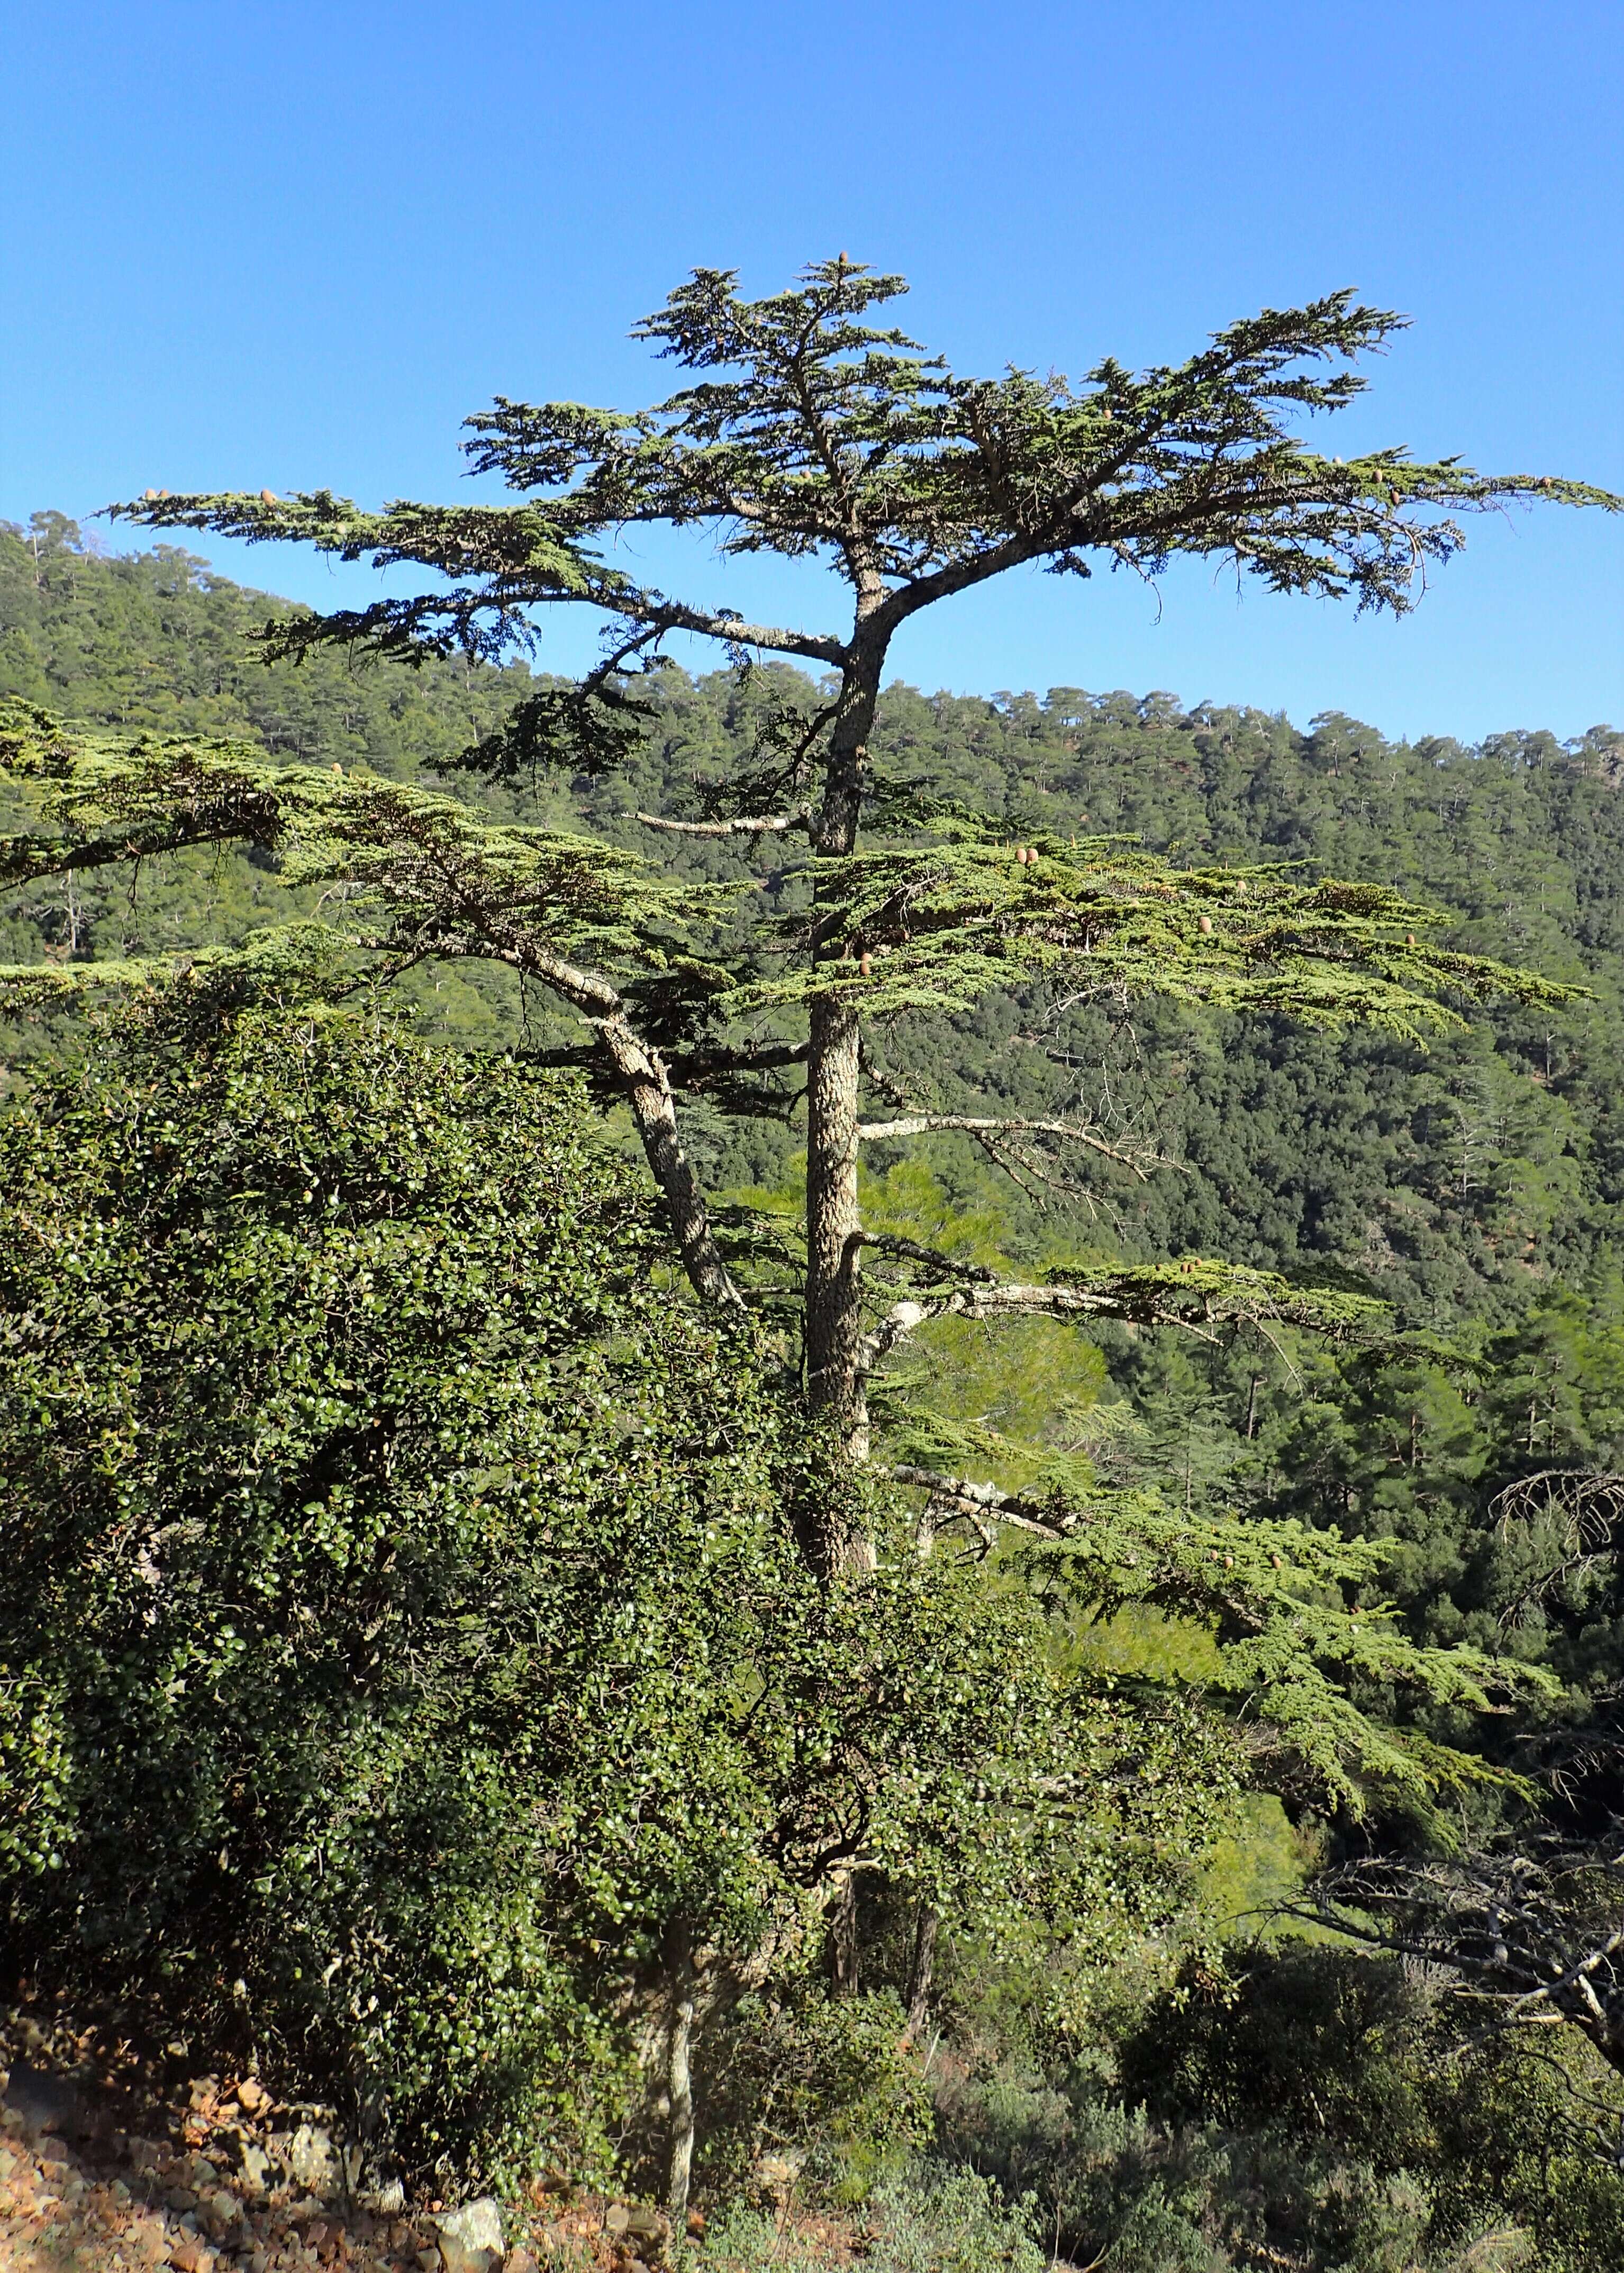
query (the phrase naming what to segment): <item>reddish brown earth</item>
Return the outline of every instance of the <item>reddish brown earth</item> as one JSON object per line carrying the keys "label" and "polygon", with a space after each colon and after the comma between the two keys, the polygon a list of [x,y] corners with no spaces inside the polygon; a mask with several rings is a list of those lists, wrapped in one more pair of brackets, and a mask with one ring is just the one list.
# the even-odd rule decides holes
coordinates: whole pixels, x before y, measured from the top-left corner
{"label": "reddish brown earth", "polygon": [[[134,2047],[100,2028],[79,2032],[59,2009],[35,2003],[0,2017],[0,2273],[316,2273],[316,2268],[354,2269],[354,2273],[449,2273],[434,2220],[440,2203],[409,2204],[393,2217],[346,2199],[341,2185],[290,2182],[282,2174],[290,2141],[304,2131],[307,2153],[319,2159],[326,2137],[321,2108],[279,2102],[252,2077],[200,2075],[163,2087]],[[505,2220],[512,2246],[500,2273],[537,2273],[537,2269],[630,2269],[604,2228],[609,2202],[584,2194],[573,2199],[541,2195],[532,2215]]]}
{"label": "reddish brown earth", "polygon": [[[37,2001],[0,2014],[0,2273],[655,2273],[615,2229],[622,2221],[611,2200],[584,2192],[536,2189],[533,2202],[504,2218],[509,2247],[500,2266],[469,2267],[440,2241],[435,2214],[450,2205],[408,2202],[393,2215],[348,2198],[335,2172],[286,2178],[293,2142],[304,2134],[303,2166],[323,2156],[328,2111],[275,2098],[251,2075],[176,2075],[176,2046],[161,2066],[108,2028],[79,2029],[65,2010]],[[781,2238],[840,2267],[862,2248],[847,2229],[812,2217],[782,2218]],[[696,2212],[690,2230],[701,2234],[705,2220]]]}

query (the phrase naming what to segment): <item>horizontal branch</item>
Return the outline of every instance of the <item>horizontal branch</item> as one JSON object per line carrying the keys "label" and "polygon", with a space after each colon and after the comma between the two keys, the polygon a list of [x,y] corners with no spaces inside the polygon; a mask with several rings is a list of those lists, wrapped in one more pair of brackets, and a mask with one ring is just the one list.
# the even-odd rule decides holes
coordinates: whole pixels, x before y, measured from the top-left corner
{"label": "horizontal branch", "polygon": [[1111,1145],[1088,1128],[1060,1121],[937,1114],[921,1114],[888,1121],[860,1123],[857,1133],[861,1142],[905,1138],[925,1133],[961,1131],[978,1136],[1024,1134],[1044,1134],[1078,1142],[1126,1167],[1143,1180],[1146,1173],[1133,1158]]}
{"label": "horizontal branch", "polygon": [[1094,1283],[1033,1285],[1000,1280],[992,1270],[892,1235],[863,1234],[860,1243],[881,1255],[919,1265],[931,1277],[923,1283],[875,1282],[892,1306],[860,1344],[859,1364],[869,1370],[924,1324],[944,1316],[982,1321],[1001,1317],[1104,1317],[1148,1326],[1168,1326],[1216,1343],[1223,1329],[1251,1325],[1267,1333],[1270,1324],[1299,1325],[1319,1333],[1365,1335],[1380,1327],[1387,1313],[1368,1298],[1296,1287],[1275,1274],[1192,1257],[1174,1264],[1123,1264],[1100,1272]]}
{"label": "horizontal branch", "polygon": [[[575,596],[660,631],[678,630],[714,639],[729,646],[797,656],[841,670],[849,659],[847,643],[835,636],[798,633],[783,626],[752,624],[741,619],[670,601],[665,596],[607,584]],[[537,596],[564,599],[573,596],[561,593]]]}
{"label": "horizontal branch", "polygon": [[688,1050],[672,1050],[666,1060],[674,1085],[700,1087],[716,1076],[782,1069],[805,1062],[810,1045],[804,1039],[798,1041],[737,1046],[698,1046]]}
{"label": "horizontal branch", "polygon": [[[805,1063],[809,1046],[804,1042],[728,1047],[724,1046],[667,1050],[662,1053],[671,1087],[677,1091],[703,1091],[714,1085],[728,1085],[742,1076],[783,1069]],[[598,1054],[595,1044],[582,1043],[534,1049],[523,1053],[526,1063],[548,1069],[583,1069],[595,1061]]]}
{"label": "horizontal branch", "polygon": [[638,810],[633,816],[640,823],[662,832],[707,838],[724,838],[735,836],[759,836],[812,828],[812,808],[804,807],[796,812],[781,815],[750,817],[744,816],[709,821],[692,821],[665,818]]}
{"label": "horizontal branch", "polygon": [[1020,1495],[1008,1493],[992,1485],[952,1476],[908,1463],[894,1463],[887,1470],[893,1480],[930,1492],[932,1507],[968,1518],[982,1532],[989,1522],[1024,1530],[1051,1539],[1064,1538],[1074,1527],[1076,1519],[1045,1512],[1039,1504]]}
{"label": "horizontal branch", "polygon": [[996,1282],[996,1273],[984,1265],[966,1262],[900,1235],[863,1232],[860,1245],[882,1255],[918,1263],[942,1278],[991,1284]]}

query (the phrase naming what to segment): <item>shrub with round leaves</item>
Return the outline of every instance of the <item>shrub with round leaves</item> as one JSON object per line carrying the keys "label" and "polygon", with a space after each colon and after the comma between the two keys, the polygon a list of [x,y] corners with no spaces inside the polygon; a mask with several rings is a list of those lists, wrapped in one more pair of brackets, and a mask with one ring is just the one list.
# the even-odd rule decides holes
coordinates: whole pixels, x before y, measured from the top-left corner
{"label": "shrub with round leaves", "polygon": [[[1066,1687],[1034,1602],[952,1557],[921,1566],[904,1527],[878,1568],[821,1587],[795,1548],[794,1512],[839,1482],[747,1331],[700,1317],[668,1279],[647,1197],[571,1088],[508,1062],[440,1055],[336,1012],[257,1010],[177,1045],[174,1007],[129,1021],[90,1070],[56,1075],[0,1131],[0,1860],[11,1953],[102,1985],[155,1991],[176,2022],[239,2038],[385,2123],[408,2156],[588,2157],[618,2115],[666,1925],[679,1916],[724,1956],[775,1946],[791,1968],[817,1943],[798,1930],[849,1864],[877,1863],[935,1897],[1007,1909],[1041,1886],[1048,1906],[1156,1905],[1181,1827],[1208,1815],[1223,1748]],[[1201,1769],[1159,1783],[1104,1774],[1112,1758],[1164,1751]],[[1090,1813],[1054,1777],[1092,1762],[1103,1797]]]}

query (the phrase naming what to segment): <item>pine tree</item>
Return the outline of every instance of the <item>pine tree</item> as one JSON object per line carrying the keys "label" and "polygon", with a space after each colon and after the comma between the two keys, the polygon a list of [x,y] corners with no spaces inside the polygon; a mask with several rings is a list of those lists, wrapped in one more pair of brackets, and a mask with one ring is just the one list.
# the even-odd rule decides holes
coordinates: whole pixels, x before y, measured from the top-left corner
{"label": "pine tree", "polygon": [[[452,800],[366,782],[276,775],[245,754],[154,748],[71,767],[79,858],[96,859],[227,836],[279,845],[296,873],[363,887],[389,912],[366,937],[394,966],[430,955],[494,956],[546,986],[591,1029],[580,1055],[631,1107],[690,1280],[705,1300],[737,1306],[747,1298],[680,1138],[677,1098],[699,1088],[726,1109],[758,1108],[760,1084],[804,1065],[808,1166],[801,1319],[805,1393],[857,1459],[868,1449],[867,1378],[887,1354],[932,1315],[1341,1316],[1258,1275],[1194,1262],[1027,1287],[863,1227],[857,1174],[863,1144],[944,1129],[1100,1149],[1100,1133],[1078,1121],[1024,1123],[917,1110],[883,1083],[872,1038],[887,1018],[964,1009],[994,988],[1047,987],[1062,1000],[1158,989],[1187,1001],[1418,1031],[1459,1017],[1444,995],[1553,990],[1426,941],[1426,914],[1389,892],[1265,870],[1182,871],[1121,841],[1010,843],[999,822],[872,769],[867,744],[892,639],[920,611],[1023,566],[1084,578],[1104,565],[1153,578],[1175,554],[1206,554],[1281,590],[1402,611],[1463,538],[1454,514],[1533,497],[1617,506],[1585,484],[1416,462],[1396,447],[1342,461],[1311,452],[1288,429],[1296,414],[1340,410],[1365,385],[1352,366],[1399,326],[1346,293],[1233,325],[1184,364],[1134,374],[1106,360],[1080,386],[1022,371],[968,380],[872,315],[906,289],[840,256],[768,299],[744,300],[731,272],[699,270],[638,331],[693,381],[641,413],[502,400],[468,423],[474,468],[500,474],[524,501],[510,506],[394,505],[370,514],[330,494],[148,497],[119,511],[142,523],[308,543],[346,559],[420,565],[447,581],[425,595],[270,625],[270,656],[336,641],[387,655],[504,653],[549,605],[590,604],[614,626],[602,662],[577,685],[531,695],[469,761],[498,779],[536,765],[601,773],[634,750],[662,642],[677,632],[711,639],[745,671],[762,654],[821,669],[821,689],[773,717],[752,764],[708,794],[697,815],[640,814],[654,833],[808,844],[767,950],[729,938],[723,904],[587,839],[492,828]],[[849,628],[824,633],[759,623],[640,584],[602,549],[616,530],[644,523],[710,529],[724,559],[763,551],[833,566],[848,589]],[[807,1549],[827,1569],[864,1548],[814,1527]],[[40,844],[13,856],[13,874],[57,857]],[[887,1274],[864,1290],[864,1249]],[[864,1085],[890,1109],[865,1120]]]}

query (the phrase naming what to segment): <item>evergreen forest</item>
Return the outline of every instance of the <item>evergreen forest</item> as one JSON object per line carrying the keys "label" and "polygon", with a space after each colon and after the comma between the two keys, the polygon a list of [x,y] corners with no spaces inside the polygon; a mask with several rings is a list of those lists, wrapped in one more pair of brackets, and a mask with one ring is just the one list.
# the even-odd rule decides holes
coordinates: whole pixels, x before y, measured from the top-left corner
{"label": "evergreen forest", "polygon": [[[652,2204],[640,2247],[701,2269],[1110,2268],[1110,2273],[1601,2273],[1624,2253],[1624,734],[1391,742],[1368,726],[1063,686],[966,698],[881,682],[862,744],[875,850],[824,842],[801,806],[808,751],[843,733],[852,666],[731,634],[714,671],[667,661],[641,618],[585,691],[480,635],[439,640],[379,612],[341,626],[229,581],[177,542],[132,550],[49,511],[0,529],[0,1937],[7,1974],[332,2110],[370,2184],[426,2203],[490,2194],[521,2217],[578,2197]],[[819,1260],[814,1091],[862,987],[844,1283]],[[259,529],[368,551],[333,501],[267,498]],[[239,531],[258,506],[149,499],[135,519]],[[535,414],[503,404],[480,446],[541,457]],[[716,314],[674,297],[672,353]]]}

